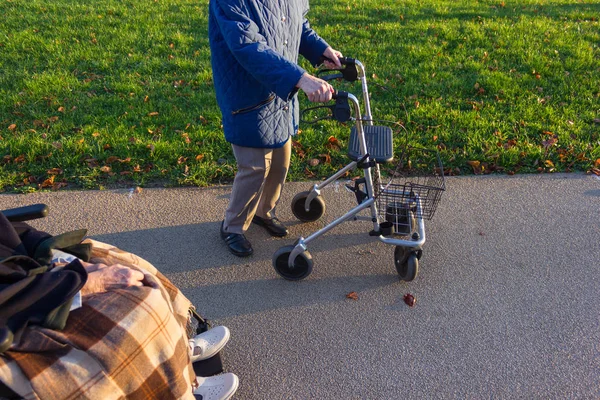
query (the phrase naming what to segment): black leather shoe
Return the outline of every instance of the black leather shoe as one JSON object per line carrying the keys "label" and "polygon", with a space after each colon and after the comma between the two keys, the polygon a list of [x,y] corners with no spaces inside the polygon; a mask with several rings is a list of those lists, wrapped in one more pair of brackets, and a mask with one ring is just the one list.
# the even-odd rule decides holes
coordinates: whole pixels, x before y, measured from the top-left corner
{"label": "black leather shoe", "polygon": [[277,217],[275,217],[268,219],[264,219],[255,215],[253,218],[252,222],[260,226],[264,227],[268,231],[271,236],[282,237],[287,236],[288,232],[287,228],[279,221]]}
{"label": "black leather shoe", "polygon": [[223,226],[224,222],[222,222],[220,232],[221,237],[227,246],[230,252],[235,255],[241,257],[245,257],[249,256],[253,254],[253,249],[250,243],[243,234],[230,233],[223,231]]}

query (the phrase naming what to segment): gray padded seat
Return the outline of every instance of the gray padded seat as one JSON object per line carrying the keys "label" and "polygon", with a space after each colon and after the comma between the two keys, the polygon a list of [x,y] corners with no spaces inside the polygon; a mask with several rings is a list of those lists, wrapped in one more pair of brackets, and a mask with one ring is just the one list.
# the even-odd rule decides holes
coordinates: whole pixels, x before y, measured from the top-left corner
{"label": "gray padded seat", "polygon": [[[371,158],[375,160],[378,163],[385,163],[393,160],[393,133],[391,128],[386,126],[379,126],[363,125],[367,147],[367,150]],[[356,128],[354,125],[351,130],[351,134],[348,149],[348,156],[354,161],[359,160],[362,156],[359,147],[359,140],[356,132]]]}

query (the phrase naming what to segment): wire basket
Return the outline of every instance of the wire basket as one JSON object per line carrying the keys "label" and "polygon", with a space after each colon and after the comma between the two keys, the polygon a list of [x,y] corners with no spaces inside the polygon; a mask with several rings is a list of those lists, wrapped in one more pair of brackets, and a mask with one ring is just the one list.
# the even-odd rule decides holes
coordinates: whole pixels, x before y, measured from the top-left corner
{"label": "wire basket", "polygon": [[378,213],[381,220],[393,225],[395,234],[410,234],[415,226],[415,218],[428,219],[432,218],[441,199],[442,194],[445,189],[445,182],[442,163],[438,151],[412,147],[407,147],[403,152],[388,184],[382,185],[377,196]]}

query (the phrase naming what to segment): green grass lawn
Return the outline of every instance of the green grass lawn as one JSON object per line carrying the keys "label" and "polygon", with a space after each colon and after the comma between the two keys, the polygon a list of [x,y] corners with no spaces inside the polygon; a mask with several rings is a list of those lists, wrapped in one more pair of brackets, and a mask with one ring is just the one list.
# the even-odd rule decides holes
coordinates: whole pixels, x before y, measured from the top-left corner
{"label": "green grass lawn", "polygon": [[[213,93],[207,32],[207,1],[173,0],[95,0],[0,0],[0,167],[0,191],[31,191],[47,188],[96,188],[108,185],[205,185],[230,182],[235,172],[235,160],[221,130],[220,114]],[[438,149],[448,174],[511,173],[597,170],[600,166],[600,2],[559,0],[521,1],[312,0],[309,17],[314,28],[335,48],[365,63],[370,81],[373,117],[401,123],[405,130],[394,124],[396,151],[399,155],[407,137],[410,144]],[[328,121],[302,127],[296,143],[290,180],[326,177],[347,162],[345,154],[350,127]],[[333,85],[359,94],[360,86],[341,82]],[[342,149],[331,145],[333,136]]]}

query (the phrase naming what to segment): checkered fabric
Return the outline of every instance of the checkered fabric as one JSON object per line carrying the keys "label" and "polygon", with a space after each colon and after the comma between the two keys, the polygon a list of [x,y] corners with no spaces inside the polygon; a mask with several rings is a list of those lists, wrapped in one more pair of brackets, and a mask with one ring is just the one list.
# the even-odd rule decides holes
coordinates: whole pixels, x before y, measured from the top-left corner
{"label": "checkered fabric", "polygon": [[109,265],[117,263],[142,271],[146,277],[144,287],[132,287],[83,297],[82,307],[70,313],[64,330],[58,331],[37,327],[27,327],[21,340],[0,357],[0,380],[25,399],[165,399],[194,399],[192,388],[195,376],[189,357],[188,339],[186,332],[191,304],[175,286],[149,263],[141,258],[110,245],[92,240],[85,240],[93,245],[91,262],[100,262]]}

